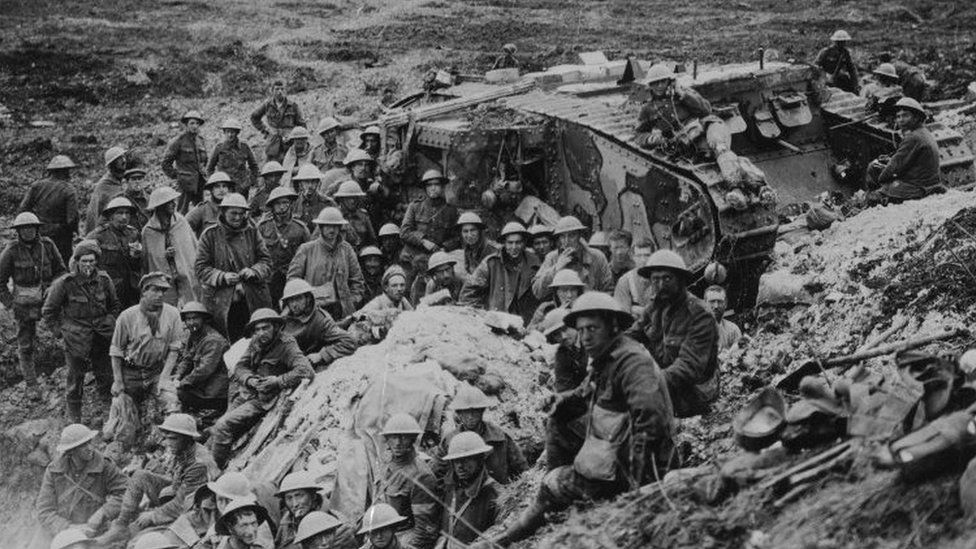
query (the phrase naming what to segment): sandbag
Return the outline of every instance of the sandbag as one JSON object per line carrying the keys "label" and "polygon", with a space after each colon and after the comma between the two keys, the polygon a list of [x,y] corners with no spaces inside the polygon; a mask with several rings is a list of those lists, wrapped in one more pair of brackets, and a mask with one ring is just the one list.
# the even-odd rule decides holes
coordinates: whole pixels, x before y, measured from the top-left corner
{"label": "sandbag", "polygon": [[122,393],[112,398],[108,418],[103,426],[102,433],[104,439],[118,441],[125,447],[129,447],[134,444],[140,425],[138,411],[134,402],[129,395]]}

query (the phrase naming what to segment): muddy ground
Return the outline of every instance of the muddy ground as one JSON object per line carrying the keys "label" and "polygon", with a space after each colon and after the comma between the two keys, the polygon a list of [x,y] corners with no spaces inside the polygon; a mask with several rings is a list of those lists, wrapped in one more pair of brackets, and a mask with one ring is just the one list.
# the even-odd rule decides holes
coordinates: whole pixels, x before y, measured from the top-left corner
{"label": "muddy ground", "polygon": [[[74,180],[84,201],[101,168],[101,153],[114,143],[132,147],[151,168],[150,179],[164,181],[158,166],[165,144],[177,131],[175,120],[188,108],[200,109],[211,122],[203,130],[211,148],[217,139],[216,121],[230,114],[244,119],[263,96],[270,78],[281,76],[313,122],[328,114],[366,117],[376,112],[382,88],[391,86],[401,95],[416,88],[425,69],[454,67],[465,73],[488,69],[502,43],[515,42],[525,67],[532,70],[576,60],[577,51],[604,50],[612,59],[631,54],[644,58],[706,63],[755,59],[760,48],[781,59],[810,59],[834,29],[844,27],[854,35],[855,59],[865,67],[873,66],[876,54],[888,50],[923,66],[936,82],[935,98],[957,97],[976,76],[975,9],[971,3],[927,0],[908,2],[817,0],[801,3],[770,0],[573,0],[300,0],[277,2],[214,0],[165,0],[149,3],[132,0],[11,0],[3,3],[0,21],[0,220],[14,214],[23,191],[53,154],[66,153],[82,166]],[[26,419],[58,416],[60,349],[42,332],[42,371],[52,373],[44,405],[25,405],[18,396],[12,317],[0,312],[0,330],[5,344],[0,352],[0,432]],[[23,519],[37,470],[25,468],[1,481],[8,495],[0,506],[0,525]],[[722,427],[709,422],[702,428],[723,441]],[[255,146],[260,140],[250,128],[241,136]]]}

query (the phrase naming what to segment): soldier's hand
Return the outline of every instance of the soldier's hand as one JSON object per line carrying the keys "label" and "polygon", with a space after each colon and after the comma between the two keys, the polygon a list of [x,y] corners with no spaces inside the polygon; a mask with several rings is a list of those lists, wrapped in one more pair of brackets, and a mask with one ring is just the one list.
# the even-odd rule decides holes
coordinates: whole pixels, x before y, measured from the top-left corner
{"label": "soldier's hand", "polygon": [[567,249],[560,252],[555,265],[557,270],[563,269],[567,267],[571,264],[573,258],[572,256],[573,252],[571,249]]}
{"label": "soldier's hand", "polygon": [[111,394],[114,396],[118,396],[124,392],[124,383],[120,380],[114,380],[111,389]]}
{"label": "soldier's hand", "polygon": [[138,516],[133,523],[139,530],[143,529],[148,528],[154,525],[154,522],[151,515],[151,511],[145,511]]}
{"label": "soldier's hand", "polygon": [[240,276],[236,273],[228,272],[223,275],[225,283],[230,286],[236,285],[240,280]]}
{"label": "soldier's hand", "polygon": [[309,360],[311,364],[316,365],[322,363],[323,359],[320,353],[313,353],[309,354],[305,357]]}

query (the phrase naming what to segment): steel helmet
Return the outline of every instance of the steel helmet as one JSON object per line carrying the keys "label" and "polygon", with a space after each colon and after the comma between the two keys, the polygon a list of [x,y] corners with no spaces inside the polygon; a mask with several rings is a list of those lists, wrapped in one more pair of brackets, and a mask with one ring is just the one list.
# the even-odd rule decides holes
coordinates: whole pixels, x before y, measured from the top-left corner
{"label": "steel helmet", "polygon": [[277,200],[286,198],[290,200],[297,199],[298,195],[294,190],[289,187],[280,186],[273,189],[266,200],[266,205],[270,207]]}
{"label": "steel helmet", "polygon": [[895,79],[899,78],[896,70],[893,64],[889,63],[882,63],[872,72],[877,75],[886,76]]}
{"label": "steel helmet", "polygon": [[76,423],[67,426],[62,430],[58,444],[56,446],[56,452],[63,453],[78,447],[91,440],[97,435],[97,431],[89,429],[84,425]]}
{"label": "steel helmet", "polygon": [[410,415],[405,413],[399,413],[391,416],[386,422],[384,428],[380,434],[384,436],[395,435],[421,435],[423,432],[417,420]]}
{"label": "steel helmet", "polygon": [[847,31],[843,30],[837,30],[831,36],[829,40],[837,42],[846,41],[851,41],[852,39],[851,35]]}
{"label": "steel helmet", "polygon": [[108,214],[112,210],[124,208],[135,209],[135,205],[127,198],[123,196],[119,196],[109,201],[102,210],[101,214],[104,215]]}
{"label": "steel helmet", "polygon": [[614,298],[605,293],[593,291],[590,291],[583,294],[575,300],[568,312],[564,318],[564,322],[567,326],[575,328],[575,324],[578,317],[591,313],[599,313],[608,314],[618,319],[624,328],[630,325],[634,319],[630,312],[625,310]]}
{"label": "steel helmet", "polygon": [[263,322],[269,322],[280,325],[284,323],[284,319],[276,312],[270,308],[259,308],[251,316],[245,328],[246,333],[250,334],[256,324]]}
{"label": "steel helmet", "polygon": [[312,511],[305,515],[300,522],[294,538],[293,543],[300,544],[318,535],[328,532],[337,528],[342,525],[341,521],[333,515],[329,513],[321,511]]}
{"label": "steel helmet", "polygon": [[319,225],[336,225],[343,226],[348,224],[348,220],[345,220],[340,210],[335,207],[324,207],[319,213],[317,217],[313,221],[314,224]]}
{"label": "steel helmet", "polygon": [[600,247],[607,248],[610,246],[608,235],[605,231],[595,231],[591,236],[588,242],[588,246],[600,248]]}
{"label": "steel helmet", "polygon": [[393,507],[385,503],[378,503],[368,508],[363,516],[362,528],[356,534],[361,535],[367,534],[373,531],[399,524],[407,520],[405,517],[399,515]]}
{"label": "steel helmet", "polygon": [[51,542],[50,549],[68,549],[76,544],[93,541],[80,529],[76,528],[71,528],[60,531]]}
{"label": "steel helmet", "polygon": [[362,258],[373,256],[378,256],[382,257],[382,251],[378,247],[374,246],[366,246],[359,252],[359,257]]}
{"label": "steel helmet", "polygon": [[386,223],[379,229],[378,236],[382,237],[385,236],[400,236],[400,229],[396,224],[392,223]]}
{"label": "steel helmet", "polygon": [[541,330],[544,337],[548,338],[556,332],[566,327],[564,320],[569,311],[566,307],[556,307],[548,312],[545,316],[541,325]]}
{"label": "steel helmet", "polygon": [[107,168],[110,165],[116,160],[124,156],[127,152],[123,147],[113,146],[107,150],[104,154],[104,163]]}
{"label": "steel helmet", "polygon": [[147,205],[147,210],[151,211],[167,203],[177,200],[182,194],[169,186],[165,186],[154,189],[151,193]]}
{"label": "steel helmet", "polygon": [[274,160],[272,160],[265,163],[262,167],[260,173],[261,176],[269,175],[274,174],[282,174],[287,171],[280,163]]}
{"label": "steel helmet", "polygon": [[475,225],[481,228],[485,227],[483,221],[477,213],[472,211],[468,211],[460,214],[460,215],[456,224],[459,227],[466,225]]}
{"label": "steel helmet", "polygon": [[174,433],[196,439],[200,438],[200,433],[197,431],[195,419],[188,414],[180,413],[174,413],[166,417],[163,423],[159,426],[159,430]]}
{"label": "steel helmet", "polygon": [[221,209],[230,208],[241,208],[249,211],[250,208],[244,196],[238,193],[228,193],[222,200],[219,206]]}
{"label": "steel helmet", "polygon": [[917,100],[909,97],[903,97],[895,103],[896,110],[907,110],[912,111],[922,116],[927,116],[927,112]]}
{"label": "steel helmet", "polygon": [[291,473],[285,476],[280,485],[278,491],[274,494],[277,496],[283,496],[288,492],[299,490],[310,490],[318,493],[322,487],[316,480],[315,476],[311,471],[304,470]]}
{"label": "steel helmet", "polygon": [[313,294],[314,290],[310,283],[303,279],[294,278],[296,279],[288,280],[284,287],[281,299],[282,301],[305,294]]}
{"label": "steel helmet", "polygon": [[252,486],[249,480],[243,473],[235,471],[223,473],[216,481],[210,481],[205,485],[217,496],[229,499],[237,499],[252,496]]}
{"label": "steel helmet", "polygon": [[437,169],[430,169],[425,171],[421,179],[421,181],[425,186],[429,184],[445,184],[447,179],[441,171]]}
{"label": "steel helmet", "polygon": [[348,180],[341,183],[333,196],[335,198],[359,198],[364,197],[367,195],[356,181]]}
{"label": "steel helmet", "polygon": [[185,319],[187,315],[194,314],[198,314],[213,317],[212,313],[200,302],[196,301],[189,301],[184,305],[180,311],[180,316]]}
{"label": "steel helmet", "polygon": [[566,216],[559,219],[553,230],[553,234],[557,236],[561,234],[573,232],[583,232],[586,228],[575,216]]}
{"label": "steel helmet", "polygon": [[216,171],[210,175],[204,185],[205,190],[218,183],[226,183],[232,186],[234,183],[230,176],[226,172],[220,171]]}
{"label": "steel helmet", "polygon": [[430,274],[442,267],[456,264],[457,260],[453,258],[446,252],[442,251],[439,251],[432,254],[429,259],[428,262],[427,274]]}
{"label": "steel helmet", "polygon": [[675,76],[674,72],[663,64],[653,64],[648,70],[643,80],[644,84],[651,84],[666,80],[674,80]]}
{"label": "steel helmet", "polygon": [[236,513],[247,510],[253,511],[258,516],[258,524],[268,522],[268,514],[265,508],[259,504],[254,496],[249,496],[241,498],[235,499],[230,502],[225,509],[223,514],[218,518],[215,524],[215,529],[216,533],[227,536],[231,534],[230,528],[227,521],[233,517]]}
{"label": "steel helmet", "polygon": [[176,549],[181,546],[175,542],[170,540],[166,535],[161,532],[152,531],[141,535],[137,541],[133,544],[133,549]]}
{"label": "steel helmet", "polygon": [[513,221],[509,222],[505,225],[500,233],[500,237],[504,237],[515,234],[519,234],[527,238],[529,234],[526,228],[522,224],[518,222]]}
{"label": "steel helmet", "polygon": [[357,148],[350,149],[343,161],[344,166],[348,167],[358,162],[364,161],[369,162],[375,162],[374,158],[365,151]]}
{"label": "steel helmet", "polygon": [[448,452],[441,459],[445,461],[450,461],[474,456],[487,454],[492,452],[493,448],[485,443],[481,436],[472,431],[465,431],[455,435],[448,444]]}
{"label": "steel helmet", "polygon": [[240,132],[244,129],[241,123],[237,118],[229,117],[224,120],[219,129],[226,130],[237,130],[235,131]]}
{"label": "steel helmet", "polygon": [[381,131],[380,127],[375,125],[371,125],[362,130],[360,137],[363,138],[368,135],[374,135],[379,136],[381,135]]}
{"label": "steel helmet", "polygon": [[647,279],[654,270],[670,270],[676,272],[687,279],[693,274],[688,270],[684,259],[678,254],[672,250],[663,249],[655,251],[648,259],[644,266],[638,268],[638,275]]}
{"label": "steel helmet", "polygon": [[321,134],[341,126],[340,122],[335,118],[330,116],[326,116],[320,121],[316,131],[317,134]]}
{"label": "steel helmet", "polygon": [[75,163],[66,155],[55,155],[49,162],[46,168],[48,170],[68,169],[77,167]]}
{"label": "steel helmet", "polygon": [[451,403],[451,408],[455,410],[486,409],[490,407],[493,403],[481,390],[474,386],[464,383],[459,387],[455,396]]}
{"label": "steel helmet", "polygon": [[180,121],[185,124],[189,120],[193,119],[197,120],[202,125],[205,121],[200,112],[196,110],[189,110],[181,117]]}
{"label": "steel helmet", "polygon": [[553,236],[553,228],[546,225],[540,224],[533,224],[528,230],[533,237],[541,235],[548,236]]}
{"label": "steel helmet", "polygon": [[508,53],[513,54],[517,52],[517,48],[515,44],[511,43],[505,43],[507,44],[503,45],[502,50]]}
{"label": "steel helmet", "polygon": [[310,163],[308,163],[301,166],[296,174],[292,179],[295,181],[314,181],[321,180],[322,176],[321,172],[318,167]]}
{"label": "steel helmet", "polygon": [[30,226],[39,226],[42,224],[38,217],[33,212],[22,212],[16,216],[11,227],[16,228]]}
{"label": "steel helmet", "polygon": [[576,287],[583,288],[586,286],[581,279],[576,271],[568,269],[562,269],[556,273],[548,287],[550,288],[565,287]]}
{"label": "steel helmet", "polygon": [[310,135],[308,131],[305,127],[301,126],[295,126],[289,133],[287,137],[286,141],[290,141],[298,139],[309,139]]}

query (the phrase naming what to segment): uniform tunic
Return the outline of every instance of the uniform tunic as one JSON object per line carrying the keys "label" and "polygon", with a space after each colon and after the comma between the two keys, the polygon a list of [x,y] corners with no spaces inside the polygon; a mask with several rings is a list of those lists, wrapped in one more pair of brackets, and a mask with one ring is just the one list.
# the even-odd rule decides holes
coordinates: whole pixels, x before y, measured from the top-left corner
{"label": "uniform tunic", "polygon": [[[169,177],[177,181],[178,187],[186,197],[181,197],[181,204],[198,201],[203,191],[202,186],[207,176],[207,153],[204,139],[198,134],[184,132],[170,143],[162,161],[162,170]],[[184,207],[179,211],[185,211]]]}
{"label": "uniform tunic", "polygon": [[226,173],[236,185],[237,192],[247,197],[249,189],[256,184],[259,170],[254,154],[250,147],[242,141],[236,140],[232,143],[222,141],[216,145],[207,165],[207,174],[212,175],[216,170]]}
{"label": "uniform tunic", "polygon": [[40,234],[52,239],[56,245],[63,260],[70,258],[72,237],[78,229],[79,221],[79,205],[76,190],[71,182],[52,179],[42,179],[32,183],[19,206],[19,211],[23,212],[28,211],[35,213],[42,223]]}

